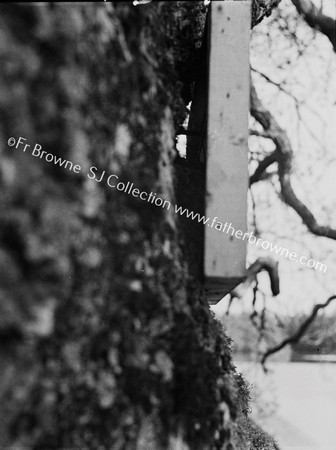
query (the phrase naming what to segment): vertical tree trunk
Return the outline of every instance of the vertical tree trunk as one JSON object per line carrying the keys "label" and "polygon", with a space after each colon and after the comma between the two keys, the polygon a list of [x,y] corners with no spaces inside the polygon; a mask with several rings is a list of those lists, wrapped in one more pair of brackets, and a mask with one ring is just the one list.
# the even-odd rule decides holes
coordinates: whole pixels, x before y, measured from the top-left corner
{"label": "vertical tree trunk", "polygon": [[[3,320],[0,324],[3,337],[0,356],[3,369],[1,445],[45,449],[76,448],[101,449],[169,449],[246,448],[257,439],[272,448],[272,442],[243,419],[248,407],[248,394],[244,383],[232,366],[229,343],[219,324],[213,319],[197,285],[189,280],[189,262],[184,252],[184,239],[174,211],[140,199],[107,184],[107,177],[111,174],[110,185],[130,182],[140,191],[151,192],[174,205],[178,194],[175,166],[175,131],[184,116],[183,87],[192,81],[191,73],[197,65],[205,17],[203,2],[154,2],[150,6],[133,8],[131,2],[107,3],[97,4],[2,4],[0,18],[2,34],[1,115],[1,203],[3,212],[0,227],[0,281]],[[42,151],[81,166],[79,173],[51,162]],[[31,147],[23,152],[23,145],[9,147],[6,143],[11,136],[17,142],[21,135]],[[54,306],[56,311],[53,327],[48,319]],[[36,143],[42,146],[41,153],[31,154]],[[96,179],[90,179],[90,167],[96,167]],[[37,310],[41,318],[34,322],[32,316]]]}

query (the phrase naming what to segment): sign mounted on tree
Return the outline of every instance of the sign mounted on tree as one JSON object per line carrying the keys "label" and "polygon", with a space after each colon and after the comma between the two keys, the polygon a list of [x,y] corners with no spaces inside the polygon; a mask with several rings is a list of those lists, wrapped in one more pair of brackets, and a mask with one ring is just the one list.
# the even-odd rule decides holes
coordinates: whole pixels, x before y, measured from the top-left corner
{"label": "sign mounted on tree", "polygon": [[187,159],[193,163],[205,162],[206,180],[205,216],[210,218],[204,228],[204,279],[209,303],[215,303],[243,280],[246,275],[248,162],[248,124],[250,85],[249,45],[250,39],[251,1],[212,1],[209,12],[206,56],[203,73],[196,84],[188,128],[192,131],[199,130],[204,137],[200,140],[193,132],[188,132]]}
{"label": "sign mounted on tree", "polygon": [[208,110],[207,131],[206,204],[205,203],[206,216],[213,218],[218,217],[216,224],[205,227],[204,268],[206,283],[211,293],[217,290],[220,297],[231,291],[246,276],[246,255],[247,241],[242,239],[247,230],[248,153],[248,124],[250,85],[250,67],[249,56],[251,5],[250,1],[216,1],[211,4],[209,52]]}

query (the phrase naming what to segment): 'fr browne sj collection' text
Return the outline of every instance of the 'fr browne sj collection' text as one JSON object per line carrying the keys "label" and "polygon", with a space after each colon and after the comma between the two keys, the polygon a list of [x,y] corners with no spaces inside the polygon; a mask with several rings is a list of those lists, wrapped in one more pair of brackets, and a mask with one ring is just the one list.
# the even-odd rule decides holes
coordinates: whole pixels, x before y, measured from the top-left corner
{"label": "'fr browne sj collection' text", "polygon": [[[119,177],[115,174],[109,174],[104,170],[99,170],[96,166],[91,166],[88,171],[87,176],[89,179],[100,183],[104,181],[110,188],[115,188],[143,201],[151,203],[159,207],[170,209],[171,203],[155,194],[157,193],[142,191],[134,187],[134,184],[129,181],[125,183],[118,181]],[[33,145],[28,144],[26,138],[20,137],[17,139],[10,137],[7,142],[8,146],[30,153],[34,157],[63,168],[78,174],[82,172],[82,168],[79,164],[75,164],[71,161],[47,152],[43,150],[41,145],[37,143]]]}

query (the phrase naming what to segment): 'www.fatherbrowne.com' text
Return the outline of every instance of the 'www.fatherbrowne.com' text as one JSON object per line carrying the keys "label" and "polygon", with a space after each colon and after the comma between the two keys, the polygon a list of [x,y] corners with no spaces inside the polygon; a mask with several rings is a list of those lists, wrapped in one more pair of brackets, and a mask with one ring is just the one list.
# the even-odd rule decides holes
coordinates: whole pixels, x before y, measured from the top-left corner
{"label": "'www.fatherbrowne.com' text", "polygon": [[247,240],[250,244],[254,244],[264,249],[287,258],[291,261],[300,263],[321,272],[325,273],[328,270],[326,265],[304,256],[300,256],[295,252],[291,252],[286,248],[279,246],[261,238],[257,238],[252,232],[248,232],[244,233],[240,230],[233,227],[232,223],[224,222],[226,223],[220,222],[218,217],[212,218],[206,217],[182,207],[175,205],[175,213],[208,226],[220,232],[226,233],[238,239]]}

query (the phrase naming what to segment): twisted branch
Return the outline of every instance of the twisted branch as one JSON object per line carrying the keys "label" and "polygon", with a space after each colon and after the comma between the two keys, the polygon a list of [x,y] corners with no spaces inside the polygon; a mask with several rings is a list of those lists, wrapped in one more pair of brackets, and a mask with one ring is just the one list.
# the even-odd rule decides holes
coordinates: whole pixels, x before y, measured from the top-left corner
{"label": "twisted branch", "polygon": [[332,301],[336,299],[336,295],[332,295],[334,296],[329,297],[327,301],[323,303],[315,305],[311,313],[308,318],[304,321],[298,329],[295,334],[283,340],[282,342],[266,351],[262,358],[261,363],[265,371],[267,371],[265,364],[267,359],[272,355],[278,352],[288,345],[298,343],[309,327],[312,324],[320,309],[326,308]]}
{"label": "twisted branch", "polygon": [[292,187],[290,177],[293,159],[293,150],[289,139],[286,132],[280,126],[270,111],[265,108],[258,97],[256,90],[253,84],[251,86],[251,114],[262,126],[266,132],[270,135],[275,145],[274,155],[269,157],[260,163],[260,168],[258,167],[252,177],[253,182],[258,181],[262,173],[271,163],[270,161],[274,162],[273,157],[278,163],[278,171],[282,196],[285,203],[295,210],[307,227],[314,235],[326,237],[336,240],[336,230],[328,226],[324,226],[319,224],[310,210],[296,195]]}

